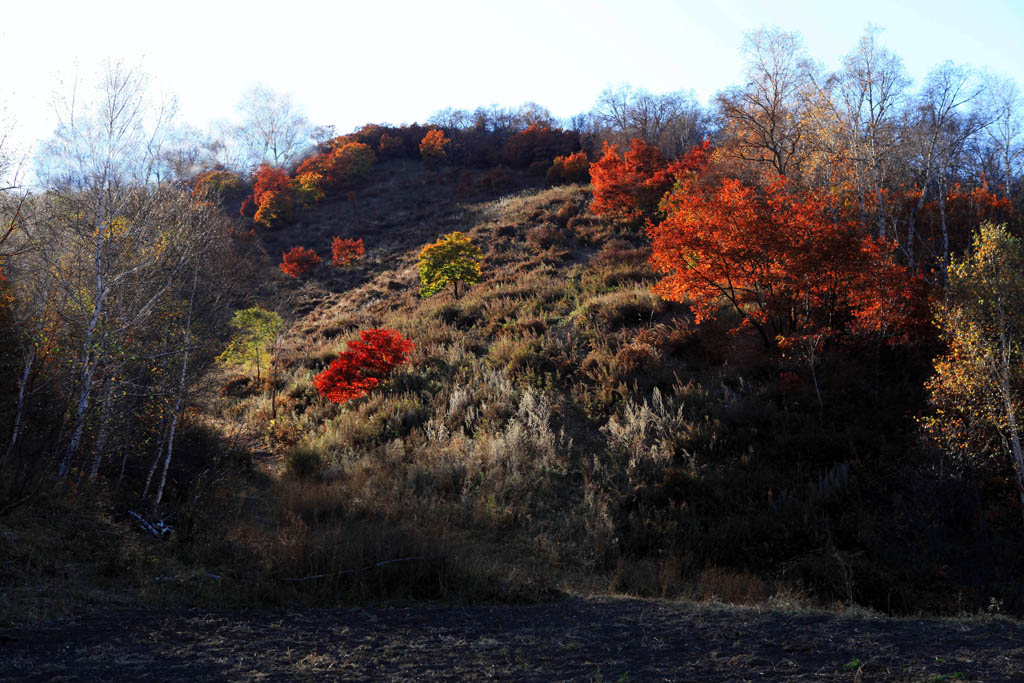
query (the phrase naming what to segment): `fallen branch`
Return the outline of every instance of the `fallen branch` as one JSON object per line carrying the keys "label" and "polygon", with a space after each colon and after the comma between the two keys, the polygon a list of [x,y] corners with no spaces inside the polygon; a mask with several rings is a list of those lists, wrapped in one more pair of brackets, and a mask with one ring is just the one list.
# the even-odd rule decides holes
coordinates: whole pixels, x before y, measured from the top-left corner
{"label": "fallen branch", "polygon": [[127,513],[137,520],[139,528],[148,533],[158,538],[162,538],[173,531],[173,528],[166,524],[163,520],[159,520],[153,523],[149,522],[139,514],[129,510]]}

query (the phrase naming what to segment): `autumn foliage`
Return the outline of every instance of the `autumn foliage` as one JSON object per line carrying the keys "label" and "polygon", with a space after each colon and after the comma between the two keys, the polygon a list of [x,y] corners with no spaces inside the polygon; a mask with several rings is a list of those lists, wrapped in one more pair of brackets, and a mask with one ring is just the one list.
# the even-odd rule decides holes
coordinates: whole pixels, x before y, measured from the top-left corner
{"label": "autumn foliage", "polygon": [[332,241],[332,245],[333,265],[337,267],[346,267],[364,256],[365,250],[362,238],[354,239],[345,239],[338,237],[334,237]]}
{"label": "autumn foliage", "polygon": [[210,170],[198,176],[194,184],[192,195],[196,197],[204,196],[209,197],[226,197],[241,194],[244,190],[244,185],[241,179],[234,173],[224,170]]}
{"label": "autumn foliage", "polygon": [[322,396],[335,403],[342,403],[365,395],[387,377],[394,368],[407,362],[409,353],[414,349],[413,342],[394,329],[372,329],[360,332],[360,341],[349,341],[347,350],[341,353],[328,367],[314,378],[313,385]]}
{"label": "autumn foliage", "polygon": [[255,222],[268,228],[274,228],[290,221],[294,205],[294,191],[290,177],[283,169],[264,164],[258,169],[253,181],[253,190],[250,201],[243,202],[241,211],[244,216],[252,215]]}
{"label": "autumn foliage", "polygon": [[341,185],[349,181],[362,181],[368,177],[376,161],[376,155],[369,145],[358,142],[342,142],[333,146],[327,158],[327,177],[329,182],[336,186]]}
{"label": "autumn foliage", "polygon": [[376,161],[376,156],[372,148],[364,143],[352,141],[345,137],[339,137],[328,141],[329,151],[316,154],[303,161],[296,170],[294,185],[300,197],[307,203],[316,203],[323,199],[327,191],[340,189],[351,183],[365,180],[369,175]]}
{"label": "autumn foliage", "polygon": [[459,282],[470,285],[480,282],[482,277],[480,267],[482,252],[464,232],[452,232],[442,237],[435,242],[424,247],[419,254],[418,268],[422,284],[421,295],[426,298],[443,290],[450,282],[453,286],[455,299],[459,297]]}
{"label": "autumn foliage", "polygon": [[919,282],[903,267],[893,262],[891,245],[862,234],[853,223],[835,219],[822,193],[794,192],[780,176],[765,183],[763,188],[752,187],[732,178],[703,184],[695,177],[681,181],[662,204],[667,218],[648,229],[653,242],[651,264],[665,276],[655,288],[666,299],[689,302],[698,322],[714,317],[723,302],[740,315],[743,325],[757,330],[767,346],[809,335],[829,335],[859,331],[881,332],[893,340],[926,323],[927,313]]}
{"label": "autumn foliage", "polygon": [[672,186],[677,176],[701,171],[708,165],[712,146],[708,140],[697,146],[682,159],[671,164],[664,159],[657,147],[645,143],[639,139],[633,139],[628,150],[621,157],[614,145],[605,145],[601,159],[590,166],[590,172],[594,198],[591,208],[595,214],[615,216],[628,219],[650,218],[655,216],[662,198]]}
{"label": "autumn foliage", "polygon": [[419,146],[420,153],[425,163],[431,166],[436,166],[443,162],[447,157],[446,149],[450,141],[441,129],[431,129],[424,136]]}
{"label": "autumn foliage", "polygon": [[320,264],[321,259],[315,251],[301,246],[297,246],[282,254],[282,262],[279,268],[287,275],[297,278],[313,271]]}
{"label": "autumn foliage", "polygon": [[546,173],[546,179],[549,185],[581,183],[587,183],[590,179],[590,163],[585,153],[581,150],[570,155],[555,157],[550,167]]}

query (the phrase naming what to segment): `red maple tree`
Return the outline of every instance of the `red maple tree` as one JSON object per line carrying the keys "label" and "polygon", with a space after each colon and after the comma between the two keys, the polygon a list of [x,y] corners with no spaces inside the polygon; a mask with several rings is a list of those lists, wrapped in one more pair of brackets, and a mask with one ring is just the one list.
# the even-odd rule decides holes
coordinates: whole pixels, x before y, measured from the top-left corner
{"label": "red maple tree", "polygon": [[408,355],[414,348],[413,342],[394,330],[380,328],[360,331],[360,340],[349,341],[347,350],[340,353],[328,367],[314,378],[313,385],[322,396],[335,403],[341,403],[364,396],[390,374],[394,368],[408,362]]}
{"label": "red maple tree", "polygon": [[893,246],[861,233],[856,224],[831,211],[825,194],[792,191],[783,177],[769,178],[761,188],[751,187],[733,178],[707,183],[694,174],[682,178],[661,204],[667,218],[647,228],[652,240],[652,266],[665,275],[654,290],[667,299],[689,302],[698,322],[715,316],[723,302],[739,314],[743,325],[755,328],[767,346],[804,337],[870,330],[884,333],[892,340],[928,319],[920,281],[893,260]]}

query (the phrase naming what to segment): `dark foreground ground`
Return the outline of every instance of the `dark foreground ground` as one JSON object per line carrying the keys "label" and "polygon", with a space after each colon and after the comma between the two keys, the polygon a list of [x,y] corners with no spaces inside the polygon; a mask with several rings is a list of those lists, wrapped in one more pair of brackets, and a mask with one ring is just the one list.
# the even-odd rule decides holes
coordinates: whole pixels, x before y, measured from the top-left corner
{"label": "dark foreground ground", "polygon": [[538,605],[345,609],[114,612],[29,630],[0,631],[0,680],[272,680],[295,679],[383,680],[574,680],[629,681],[666,680],[799,680],[1024,681],[1024,624],[1004,619],[966,620],[900,620],[799,611],[776,611],[606,598],[574,599]]}

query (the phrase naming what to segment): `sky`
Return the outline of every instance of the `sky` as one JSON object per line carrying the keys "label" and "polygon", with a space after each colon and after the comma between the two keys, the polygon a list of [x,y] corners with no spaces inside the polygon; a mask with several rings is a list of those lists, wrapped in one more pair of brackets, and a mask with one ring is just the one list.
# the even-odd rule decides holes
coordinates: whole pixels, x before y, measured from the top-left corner
{"label": "sky", "polygon": [[149,72],[154,91],[177,96],[180,120],[203,130],[214,120],[233,119],[241,93],[257,83],[292,95],[315,125],[334,125],[340,134],[366,123],[422,123],[437,109],[538,102],[562,118],[590,109],[602,88],[627,83],[656,92],[691,90],[705,103],[718,91],[742,80],[740,49],[744,34],[765,25],[802,33],[812,58],[835,68],[871,22],[883,29],[881,41],[902,57],[911,76],[919,83],[931,67],[947,59],[1024,81],[1024,0],[857,0],[851,3],[828,0],[573,0],[345,2],[231,2],[184,0],[162,3],[116,0],[36,0],[6,7],[0,27],[0,98],[21,139],[45,138],[54,128],[53,96],[76,77],[94,77],[105,58],[120,58]]}

